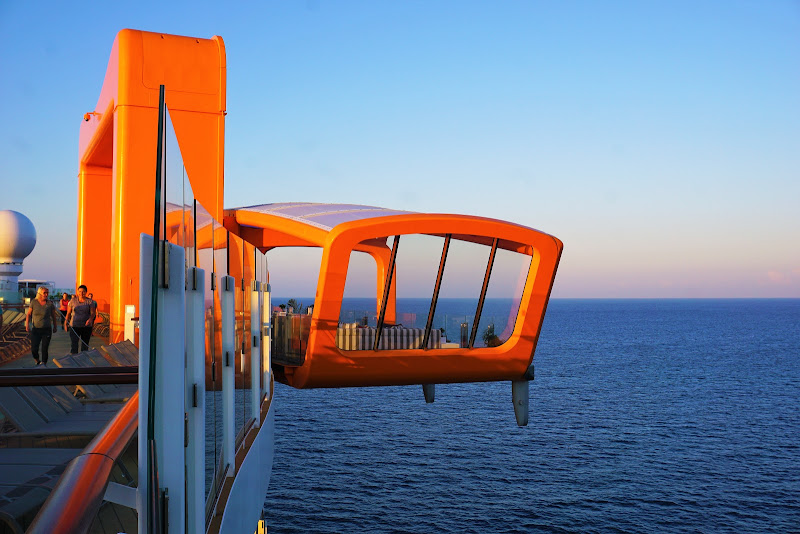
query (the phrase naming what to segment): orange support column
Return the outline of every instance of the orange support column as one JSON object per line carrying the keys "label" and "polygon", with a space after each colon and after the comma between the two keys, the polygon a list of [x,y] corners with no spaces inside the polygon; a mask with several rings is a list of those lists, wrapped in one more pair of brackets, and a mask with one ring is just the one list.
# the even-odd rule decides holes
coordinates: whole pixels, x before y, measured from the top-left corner
{"label": "orange support column", "polygon": [[152,234],[155,209],[155,181],[158,117],[158,108],[126,106],[119,106],[116,111],[114,130],[114,157],[113,208],[111,230],[111,285],[114,296],[110,310],[111,342],[121,342],[124,330],[124,311],[127,304],[139,305],[139,235],[143,233]]}
{"label": "orange support column", "polygon": [[78,228],[77,243],[76,286],[86,284],[98,303],[99,311],[108,312],[111,298],[109,270],[111,260],[110,256],[112,207],[112,169],[107,167],[83,166],[79,176],[78,205]]}

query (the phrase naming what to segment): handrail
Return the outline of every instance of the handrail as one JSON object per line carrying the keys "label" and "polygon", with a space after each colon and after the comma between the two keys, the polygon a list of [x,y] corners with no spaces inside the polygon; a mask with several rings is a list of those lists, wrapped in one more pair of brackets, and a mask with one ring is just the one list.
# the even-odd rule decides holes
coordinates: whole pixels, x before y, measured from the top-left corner
{"label": "handrail", "polygon": [[138,384],[138,366],[121,366],[115,367],[52,369],[26,369],[0,370],[0,387],[33,386],[61,385],[116,384]]}
{"label": "handrail", "polygon": [[68,534],[87,532],[91,526],[103,501],[110,474],[114,465],[133,437],[138,427],[139,394],[138,390],[87,446],[81,454],[70,462],[29,528],[28,533]]}
{"label": "handrail", "polygon": [[71,368],[55,368],[51,367],[43,368],[36,368],[0,369],[0,376],[34,376],[51,375],[62,376],[86,374],[94,374],[98,375],[125,374],[134,372],[138,372],[138,365],[129,365],[127,366],[77,367]]}

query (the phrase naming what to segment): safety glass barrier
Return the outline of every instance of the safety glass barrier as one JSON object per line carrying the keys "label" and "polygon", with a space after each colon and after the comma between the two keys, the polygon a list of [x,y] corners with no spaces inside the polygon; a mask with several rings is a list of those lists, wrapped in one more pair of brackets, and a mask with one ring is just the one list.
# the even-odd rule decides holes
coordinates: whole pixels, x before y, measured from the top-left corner
{"label": "safety glass barrier", "polygon": [[489,347],[500,346],[509,340],[515,328],[521,300],[528,273],[530,268],[531,256],[526,254],[504,249],[498,247],[493,262],[491,273],[477,330],[475,346],[485,346]]}
{"label": "safety glass barrier", "polygon": [[272,349],[271,356],[274,363],[287,366],[299,366],[304,363],[311,323],[311,315],[286,311],[273,312],[272,319],[273,326]]}
{"label": "safety glass barrier", "polygon": [[280,294],[273,297],[272,316],[273,329],[271,343],[271,358],[274,364],[289,366],[298,366],[303,364],[307,348],[314,302],[322,255],[322,249],[313,247],[283,247],[270,250],[267,254],[270,282],[273,286],[282,288]]}
{"label": "safety glass barrier", "polygon": [[249,405],[250,383],[251,372],[250,368],[253,343],[251,335],[251,293],[254,287],[255,260],[254,247],[228,231],[227,236],[227,251],[228,273],[236,281],[236,286],[233,290],[234,294],[234,310],[235,332],[234,344],[235,352],[234,369],[235,397],[234,401],[236,441],[237,445],[243,440],[245,431],[253,411]]}
{"label": "safety glass barrier", "polygon": [[531,259],[524,246],[481,236],[408,234],[364,241],[351,252],[336,338],[337,347],[343,350],[429,349],[498,346],[508,340],[513,331]]}
{"label": "safety glass barrier", "polygon": [[[263,302],[262,292],[269,280],[267,255],[229,231],[195,198],[188,173],[184,165],[172,124],[167,113],[165,132],[165,162],[162,168],[163,203],[159,204],[161,223],[161,235],[168,241],[185,248],[185,268],[196,267],[202,270],[204,293],[203,297],[205,338],[205,495],[208,503],[212,503],[222,487],[226,465],[223,455],[224,431],[224,397],[222,376],[225,356],[222,350],[222,282],[227,275],[232,277],[234,332],[234,355],[228,355],[234,370],[234,390],[233,401],[235,448],[239,447],[256,417],[260,414],[260,395],[253,395],[254,387],[261,391],[267,386],[262,383],[263,371],[253,372],[254,365],[260,366],[262,329],[259,318],[254,329],[251,316],[261,317],[258,308]],[[187,278],[187,287],[193,282]]]}

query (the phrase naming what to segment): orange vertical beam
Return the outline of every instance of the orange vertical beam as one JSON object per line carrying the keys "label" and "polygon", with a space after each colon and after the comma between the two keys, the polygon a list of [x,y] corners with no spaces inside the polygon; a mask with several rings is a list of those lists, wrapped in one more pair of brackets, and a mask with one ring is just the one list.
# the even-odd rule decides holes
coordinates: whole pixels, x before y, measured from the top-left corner
{"label": "orange vertical beam", "polygon": [[86,166],[79,174],[78,209],[78,226],[76,264],[76,286],[83,284],[87,285],[94,296],[100,311],[108,312],[111,295],[109,278],[111,233],[112,222],[111,183],[112,169],[107,167]]}
{"label": "orange vertical beam", "polygon": [[111,342],[121,342],[124,330],[125,305],[131,304],[139,306],[139,237],[141,233],[152,234],[155,209],[155,176],[158,111],[156,107],[117,106],[114,128],[114,177],[110,265],[111,283],[114,292],[110,310]]}

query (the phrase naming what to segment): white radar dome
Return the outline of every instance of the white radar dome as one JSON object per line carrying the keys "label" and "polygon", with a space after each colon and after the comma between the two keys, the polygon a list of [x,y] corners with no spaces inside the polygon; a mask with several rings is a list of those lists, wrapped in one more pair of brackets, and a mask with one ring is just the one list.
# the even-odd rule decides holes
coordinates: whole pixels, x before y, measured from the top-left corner
{"label": "white radar dome", "polygon": [[37,237],[35,228],[32,222],[24,215],[18,212],[11,210],[0,210],[0,263],[21,263],[33,250],[36,244]]}

